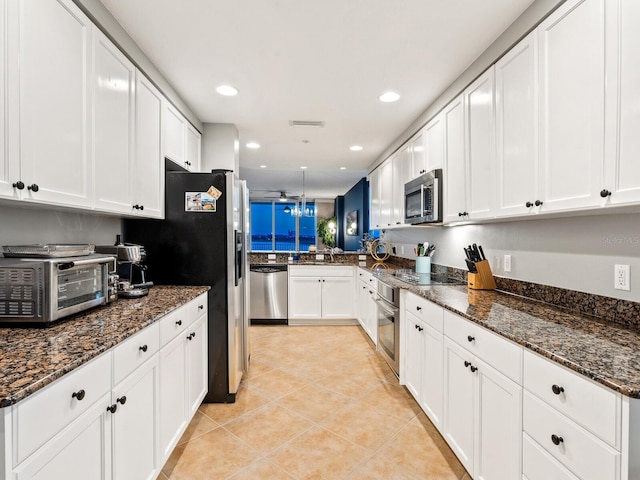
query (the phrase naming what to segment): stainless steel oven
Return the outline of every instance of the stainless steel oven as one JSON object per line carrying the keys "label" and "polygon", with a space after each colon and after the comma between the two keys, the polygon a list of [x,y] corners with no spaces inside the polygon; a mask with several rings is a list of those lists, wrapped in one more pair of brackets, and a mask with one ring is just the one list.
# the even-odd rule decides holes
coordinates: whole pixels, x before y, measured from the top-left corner
{"label": "stainless steel oven", "polygon": [[405,184],[405,224],[437,223],[442,221],[442,169],[437,169],[426,173]]}
{"label": "stainless steel oven", "polygon": [[399,327],[400,322],[399,297],[399,288],[391,286],[380,280],[378,282],[378,298],[375,300],[378,307],[378,342],[377,349],[397,376],[399,373]]}

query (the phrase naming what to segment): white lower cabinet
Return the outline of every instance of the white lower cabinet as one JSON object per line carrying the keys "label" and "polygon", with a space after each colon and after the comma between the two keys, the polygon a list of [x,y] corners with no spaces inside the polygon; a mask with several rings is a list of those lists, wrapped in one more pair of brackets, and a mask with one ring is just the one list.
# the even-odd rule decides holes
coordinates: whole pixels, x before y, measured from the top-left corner
{"label": "white lower cabinet", "polygon": [[375,301],[377,294],[377,279],[371,274],[367,272],[359,272],[360,281],[358,283],[358,320],[360,324],[375,345],[377,344],[377,305]]}
{"label": "white lower cabinet", "polygon": [[207,320],[206,293],[191,302],[180,307],[110,350],[12,407],[0,409],[0,478],[18,480],[143,480],[154,480],[206,394]]}

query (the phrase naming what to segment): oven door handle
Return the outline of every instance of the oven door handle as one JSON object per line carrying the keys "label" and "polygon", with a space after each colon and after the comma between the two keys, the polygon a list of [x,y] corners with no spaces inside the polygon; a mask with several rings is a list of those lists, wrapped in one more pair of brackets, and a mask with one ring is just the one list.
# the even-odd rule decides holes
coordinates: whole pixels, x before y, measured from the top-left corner
{"label": "oven door handle", "polygon": [[399,308],[389,308],[387,303],[379,298],[376,298],[374,301],[384,312],[393,316],[397,315],[398,311],[399,313]]}

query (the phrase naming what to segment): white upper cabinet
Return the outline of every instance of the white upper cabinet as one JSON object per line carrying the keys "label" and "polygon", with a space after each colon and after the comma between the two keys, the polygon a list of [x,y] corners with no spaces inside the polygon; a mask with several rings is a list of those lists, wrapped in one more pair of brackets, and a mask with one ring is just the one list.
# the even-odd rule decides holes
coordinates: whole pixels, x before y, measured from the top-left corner
{"label": "white upper cabinet", "polygon": [[496,120],[497,162],[496,215],[500,216],[524,214],[539,209],[535,205],[536,200],[540,201],[538,192],[539,174],[537,148],[538,144],[537,131],[538,124],[537,107],[537,33],[534,31],[511,50],[497,63],[495,68],[496,86]]}
{"label": "white upper cabinet", "polygon": [[393,205],[393,165],[394,159],[389,157],[379,168],[381,169],[380,178],[380,228],[385,228],[391,225],[391,221]]}
{"label": "white upper cabinet", "polygon": [[470,85],[464,92],[465,102],[465,112],[467,172],[467,210],[469,219],[484,218],[492,216],[494,208],[495,168],[495,113],[494,92],[495,80],[493,66]]}
{"label": "white upper cabinet", "polygon": [[162,133],[164,156],[186,169],[190,171],[199,171],[200,167],[201,143],[201,136],[199,132],[193,128],[182,114],[165,99],[164,103],[162,121]]}
{"label": "white upper cabinet", "polygon": [[162,95],[139,70],[136,77],[136,120],[135,124],[136,140],[136,154],[133,166],[132,189],[133,210],[146,217],[162,218],[163,212],[163,206],[164,160],[162,154],[161,135]]}
{"label": "white upper cabinet", "polygon": [[399,225],[404,223],[404,185],[408,180],[411,168],[411,146],[408,145],[402,148],[398,155],[395,156],[392,161],[393,178],[392,201],[392,212],[391,225]]}
{"label": "white upper cabinet", "polygon": [[443,168],[444,162],[444,127],[443,114],[440,113],[430,120],[423,130],[425,139],[424,143],[425,153],[425,172]]}
{"label": "white upper cabinet", "polygon": [[7,28],[7,0],[0,0],[0,113],[0,197],[18,198],[19,192],[13,185],[19,178],[19,165],[16,161],[11,165],[8,153],[8,139],[6,133],[8,125],[8,113],[7,94],[8,90],[7,75],[7,39],[8,33]]}
{"label": "white upper cabinet", "polygon": [[540,122],[541,191],[544,203],[540,211],[570,210],[600,205],[599,193],[603,186],[605,75],[605,29],[604,0],[569,0],[545,20],[538,29],[539,56]]}
{"label": "white upper cabinet", "polygon": [[201,134],[192,126],[187,121],[186,126],[186,149],[185,160],[187,169],[194,172],[200,171],[201,157]]}
{"label": "white upper cabinet", "polygon": [[19,67],[9,75],[19,80],[19,144],[21,171],[20,180],[25,186],[21,193],[22,198],[52,204],[91,207],[90,183],[92,178],[89,157],[89,128],[91,124],[90,99],[90,80],[93,24],[71,0],[22,0],[18,2],[19,14],[18,19],[19,41],[13,44],[19,51]]}
{"label": "white upper cabinet", "polygon": [[134,93],[136,68],[104,34],[95,29],[93,43],[93,98],[92,149],[94,180],[93,188],[95,208],[112,212],[128,213],[132,211],[132,197],[131,184],[134,149]]}
{"label": "white upper cabinet", "polygon": [[467,219],[466,180],[465,149],[464,132],[465,128],[464,103],[464,95],[461,94],[448,105],[443,111],[445,156],[445,174],[444,207],[444,222],[452,222]]}
{"label": "white upper cabinet", "polygon": [[640,162],[637,155],[640,150],[640,79],[640,63],[637,58],[640,47],[640,34],[638,27],[640,20],[640,2],[633,0],[616,0],[607,3],[607,61],[612,62],[607,73],[607,123],[605,177],[601,190],[602,202],[614,204],[636,203],[640,201]]}
{"label": "white upper cabinet", "polygon": [[423,174],[427,171],[425,145],[425,136],[424,129],[415,135],[409,142],[408,149],[407,149],[409,156],[409,162],[411,166],[408,181],[417,177]]}
{"label": "white upper cabinet", "polygon": [[370,203],[370,229],[375,229],[380,228],[380,183],[381,167],[378,167],[369,174]]}

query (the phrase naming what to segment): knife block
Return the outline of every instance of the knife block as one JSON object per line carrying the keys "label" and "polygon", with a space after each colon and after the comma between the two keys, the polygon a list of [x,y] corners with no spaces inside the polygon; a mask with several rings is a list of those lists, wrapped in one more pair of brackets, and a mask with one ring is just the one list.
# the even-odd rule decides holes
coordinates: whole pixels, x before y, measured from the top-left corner
{"label": "knife block", "polygon": [[478,290],[496,289],[496,284],[488,260],[483,260],[479,262],[474,262],[478,273],[468,273],[468,288]]}

